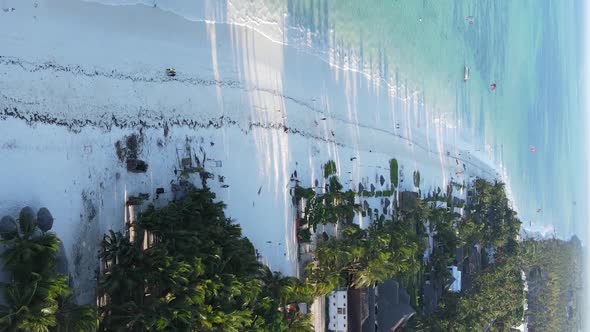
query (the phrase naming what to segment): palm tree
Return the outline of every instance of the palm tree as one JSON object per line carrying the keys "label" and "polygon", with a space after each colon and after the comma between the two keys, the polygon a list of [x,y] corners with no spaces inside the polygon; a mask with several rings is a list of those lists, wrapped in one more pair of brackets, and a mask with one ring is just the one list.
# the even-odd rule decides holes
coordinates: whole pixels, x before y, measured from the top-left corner
{"label": "palm tree", "polygon": [[35,220],[31,218],[29,209],[22,209],[17,232],[9,239],[0,241],[8,247],[0,256],[3,259],[6,269],[12,272],[18,279],[27,278],[34,272],[41,273],[49,273],[54,269],[59,247],[59,240],[54,233],[44,233],[40,235],[35,235],[36,227]]}
{"label": "palm tree", "polygon": [[283,330],[287,323],[279,308],[290,302],[305,298],[310,291],[293,278],[272,272],[257,261],[253,245],[241,233],[241,228],[224,215],[224,205],[215,201],[215,195],[207,189],[192,188],[183,199],[160,209],[150,208],[137,219],[136,229],[145,230],[157,238],[152,247],[145,250],[126,240],[123,235],[112,232],[104,237],[101,257],[111,263],[98,285],[111,300],[102,310],[105,317],[102,323],[105,330],[120,331],[172,330],[185,331],[252,331]]}
{"label": "palm tree", "polygon": [[59,304],[60,309],[56,314],[57,323],[56,332],[66,332],[89,331],[97,331],[99,324],[99,319],[97,309],[96,307],[79,305],[75,304],[73,297],[70,296],[60,299]]}
{"label": "palm tree", "polygon": [[354,279],[352,287],[359,288],[374,286],[392,277],[403,267],[393,262],[391,258],[392,254],[390,253],[383,252],[376,258],[370,261],[369,262],[366,268],[360,270],[354,273]]}
{"label": "palm tree", "polygon": [[295,278],[287,277],[283,277],[280,272],[276,272],[271,271],[269,267],[263,264],[260,268],[260,273],[259,277],[263,284],[263,286],[273,299],[279,300],[279,306],[283,307],[287,304],[288,298],[286,298],[286,292],[291,291],[291,288],[295,286],[296,280]]}
{"label": "palm tree", "polygon": [[5,290],[7,305],[0,305],[0,327],[5,331],[24,331],[25,326],[26,327],[36,331],[43,331],[56,324],[54,317],[50,315],[36,316],[34,312],[38,305],[35,300],[39,295],[38,289],[41,276],[37,274],[33,274],[34,278],[28,287],[23,287],[15,281],[8,283],[2,283],[2,288]]}
{"label": "palm tree", "polygon": [[295,312],[289,317],[288,322],[288,332],[313,332],[314,328],[311,320],[312,316],[308,314],[304,314],[299,312]]}
{"label": "palm tree", "polygon": [[37,332],[60,331],[80,331],[75,327],[84,326],[84,331],[95,331],[97,326],[96,314],[93,321],[88,319],[92,314],[93,310],[76,306],[69,297],[70,293],[67,282],[67,277],[57,273],[55,268],[59,243],[59,239],[52,233],[43,232],[40,236],[36,230],[36,226],[29,211],[24,210],[20,217],[18,230],[11,239],[2,241],[8,248],[0,255],[4,260],[5,267],[11,274],[12,282],[0,284],[6,295],[6,305],[0,306],[0,331],[30,331]]}
{"label": "palm tree", "polygon": [[354,258],[351,252],[341,244],[343,243],[338,240],[332,239],[318,245],[315,253],[321,269],[327,271],[338,272],[348,268]]}
{"label": "palm tree", "polygon": [[316,296],[325,296],[334,290],[342,286],[345,282],[340,271],[335,271],[325,270],[321,268],[319,261],[314,261],[307,264],[305,268],[306,284],[312,289],[312,293]]}
{"label": "palm tree", "polygon": [[130,242],[122,233],[109,230],[109,235],[104,235],[101,244],[102,249],[98,257],[110,263],[107,264],[121,264],[120,259],[129,260],[133,260],[134,257],[128,257],[132,250],[132,246]]}

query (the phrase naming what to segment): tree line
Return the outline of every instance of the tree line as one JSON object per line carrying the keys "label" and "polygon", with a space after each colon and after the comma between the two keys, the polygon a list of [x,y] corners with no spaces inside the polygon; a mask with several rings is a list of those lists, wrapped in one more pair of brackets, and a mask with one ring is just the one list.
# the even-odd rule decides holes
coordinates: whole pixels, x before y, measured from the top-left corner
{"label": "tree line", "polygon": [[[429,316],[418,313],[408,328],[423,331],[471,331],[475,328],[504,332],[522,320],[524,295],[521,271],[534,275],[544,261],[516,240],[521,225],[506,197],[503,184],[477,180],[469,187],[464,218],[456,214],[449,194],[434,193],[423,200],[418,197],[411,208],[401,209],[394,200],[394,213],[388,216],[376,210],[369,228],[363,229],[353,223],[354,216],[367,210],[355,201],[356,193],[351,190],[344,191],[335,173],[335,165],[327,164],[324,170],[328,185],[321,195],[311,188],[295,187],[295,199],[305,198],[308,203],[299,229],[316,230],[319,224],[338,224],[342,230],[334,236],[319,236],[314,253],[315,259],[306,265],[303,279],[285,277],[260,263],[252,243],[242,235],[241,228],[224,214],[224,205],[205,184],[202,189],[187,186],[185,196],[158,210],[151,206],[137,218],[133,227],[133,240],[124,232],[110,232],[104,235],[99,256],[104,265],[97,289],[101,303],[100,307],[75,305],[66,278],[55,270],[59,239],[52,233],[37,230],[33,216],[19,216],[19,229],[3,240],[7,250],[1,255],[12,281],[1,286],[8,298],[7,305],[0,307],[0,329],[11,331],[312,331],[311,317],[297,308],[301,304],[310,305],[315,296],[324,296],[336,288],[374,286],[390,278],[411,279],[425,270],[434,273],[435,281],[443,284],[450,279],[446,268],[452,262],[454,250],[459,247],[477,245],[495,248],[495,262],[483,266],[468,289],[459,294],[444,292],[438,310]],[[426,224],[434,233],[436,245],[428,266],[423,266],[424,239],[428,230]],[[523,263],[529,256],[537,258],[536,265]],[[438,201],[447,201],[447,207],[438,207]]]}
{"label": "tree line", "polygon": [[[491,182],[478,178],[468,188],[467,199],[464,216],[457,215],[450,207],[438,207],[434,204],[428,209],[427,217],[435,231],[434,242],[436,243],[429,267],[434,276],[434,282],[444,285],[449,277],[445,267],[453,263],[460,264],[462,262],[453,262],[456,248],[463,248],[475,258],[469,257],[470,263],[478,267],[469,276],[462,275],[473,279],[470,285],[465,285],[460,293],[452,293],[445,288],[434,313],[425,314],[419,311],[406,328],[411,331],[510,331],[514,327],[521,324],[524,318],[524,289],[522,248],[518,240],[521,223],[506,196],[504,184],[500,182]],[[488,260],[486,249],[493,252],[492,261]],[[429,200],[437,202],[436,194]],[[449,198],[445,203],[452,203]]]}
{"label": "tree line", "polygon": [[528,306],[527,316],[529,324],[529,331],[578,331],[581,327],[581,316],[583,277],[583,251],[580,240],[574,235],[570,240],[526,238],[522,244],[524,270],[527,276],[528,290],[527,296]]}
{"label": "tree line", "polygon": [[[17,221],[7,216],[2,219],[2,229],[0,233],[4,250],[0,256],[3,264],[3,269],[8,275],[7,282],[0,283],[4,301],[0,308],[0,331],[7,331],[48,332],[53,331],[59,332],[78,331],[96,331],[99,323],[98,310],[93,306],[86,306],[76,304],[69,286],[67,276],[61,274],[57,271],[58,255],[60,248],[60,239],[52,232],[47,232],[50,227],[34,214],[31,208],[26,207],[21,210]],[[40,218],[45,210],[41,209],[39,214]]]}
{"label": "tree line", "polygon": [[[183,198],[157,210],[152,206],[136,220],[133,229],[135,233],[133,241],[123,233],[110,231],[101,242],[100,260],[106,265],[97,287],[99,296],[103,302],[101,306],[78,306],[72,299],[66,276],[56,273],[55,263],[59,240],[54,233],[39,233],[32,218],[20,216],[21,231],[14,237],[2,240],[7,249],[1,254],[6,268],[11,274],[11,282],[2,285],[8,304],[0,308],[0,329],[4,331],[48,332],[53,331],[300,331],[312,331],[311,316],[298,310],[299,303],[311,304],[313,297],[312,289],[296,278],[283,276],[258,262],[254,247],[248,239],[242,236],[240,226],[225,216],[223,203],[215,202],[215,194],[206,187],[201,190],[191,186]],[[145,248],[144,235],[150,235],[150,245]]]}

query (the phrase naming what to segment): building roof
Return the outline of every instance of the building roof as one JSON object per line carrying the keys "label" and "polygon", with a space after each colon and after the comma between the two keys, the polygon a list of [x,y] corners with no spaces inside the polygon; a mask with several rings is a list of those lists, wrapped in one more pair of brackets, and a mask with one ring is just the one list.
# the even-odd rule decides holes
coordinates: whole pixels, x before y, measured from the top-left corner
{"label": "building roof", "polygon": [[415,313],[414,309],[410,306],[410,299],[408,293],[400,286],[398,282],[392,279],[390,279],[378,286],[378,293],[376,298],[376,302],[378,309],[376,316],[377,318],[377,324],[379,327],[379,331],[392,331],[401,326]]}
{"label": "building roof", "polygon": [[462,287],[461,284],[462,280],[462,272],[457,268],[458,267],[453,265],[448,267],[449,272],[452,274],[452,278],[453,278],[452,282],[449,287],[450,292],[460,292]]}
{"label": "building roof", "polygon": [[399,327],[404,325],[407,321],[415,312],[410,303],[410,298],[407,292],[394,279],[390,279],[376,287],[368,287],[360,289],[354,289],[352,288],[348,290],[348,331],[374,332],[379,331],[393,331]]}
{"label": "building roof", "polygon": [[375,327],[376,317],[374,307],[375,309],[376,300],[375,291],[374,287],[366,287],[366,293],[367,315],[363,318],[361,330],[363,332],[375,332]]}
{"label": "building roof", "polygon": [[364,302],[363,289],[349,288],[348,291],[348,331],[360,331],[362,323],[363,318],[367,315],[365,308],[366,307]]}
{"label": "building roof", "polygon": [[349,318],[347,320],[348,310],[348,302],[347,298],[348,293],[346,289],[342,289],[331,292],[328,296],[328,299],[329,329],[335,331],[347,331],[348,329],[347,325]]}

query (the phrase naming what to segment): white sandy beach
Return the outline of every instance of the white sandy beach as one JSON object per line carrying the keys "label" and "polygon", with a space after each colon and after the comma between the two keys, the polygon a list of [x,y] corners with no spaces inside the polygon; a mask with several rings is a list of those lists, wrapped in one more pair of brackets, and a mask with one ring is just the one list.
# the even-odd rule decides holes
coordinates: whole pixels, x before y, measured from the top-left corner
{"label": "white sandy beach", "polygon": [[[352,70],[335,59],[332,63],[282,41],[280,21],[252,21],[241,6],[248,1],[232,1],[223,6],[213,1],[166,1],[166,6],[149,3],[119,6],[73,0],[45,1],[0,0],[0,21],[0,154],[3,166],[0,175],[0,215],[16,213],[21,206],[48,207],[56,219],[54,229],[64,241],[72,273],[85,301],[92,301],[97,244],[106,230],[123,228],[125,196],[145,192],[153,194],[158,187],[168,188],[178,164],[176,155],[188,145],[194,150],[206,153],[212,173],[225,177],[226,188],[217,180],[210,185],[227,206],[227,214],[236,220],[271,268],[292,276],[297,273],[297,256],[294,232],[294,212],[288,188],[293,170],[307,186],[322,178],[322,164],[331,159],[336,161],[343,184],[355,188],[364,178],[373,183],[380,174],[389,182],[388,159],[397,158],[404,174],[402,188],[413,189],[412,171],[420,170],[422,193],[476,176],[492,179],[499,176],[489,162],[470,153],[468,144],[458,140],[451,125],[427,110],[418,93],[407,89],[408,83],[392,88],[368,79],[360,70]],[[150,166],[146,174],[130,174],[117,158],[114,145],[126,135],[139,132],[141,127],[144,139],[140,155]],[[175,66],[179,76],[171,80],[163,73],[166,67]],[[223,162],[221,167],[214,167],[214,160]],[[168,135],[163,134],[165,125],[170,128]]]}

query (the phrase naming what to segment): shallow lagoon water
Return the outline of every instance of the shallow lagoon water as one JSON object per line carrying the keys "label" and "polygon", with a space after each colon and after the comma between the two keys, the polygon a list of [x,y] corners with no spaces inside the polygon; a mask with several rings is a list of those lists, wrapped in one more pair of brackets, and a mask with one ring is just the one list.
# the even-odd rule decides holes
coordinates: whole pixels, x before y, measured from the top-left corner
{"label": "shallow lagoon water", "polygon": [[[584,166],[588,158],[584,134],[586,119],[581,106],[580,82],[582,1],[389,1],[375,0],[293,1],[265,0],[265,7],[285,14],[282,26],[288,43],[325,57],[335,53],[355,67],[396,86],[404,85],[421,96],[425,111],[434,113],[448,125],[457,128],[456,134],[468,143],[474,152],[483,151],[502,167],[524,226],[527,230],[566,237],[583,234],[584,222],[588,220],[587,193],[584,183],[589,182]],[[470,80],[463,82],[464,65],[470,67]],[[419,127],[421,123],[419,113],[411,124]],[[497,89],[491,92],[490,83],[497,83]],[[471,25],[467,17],[474,18]],[[537,148],[531,153],[530,146]]]}

